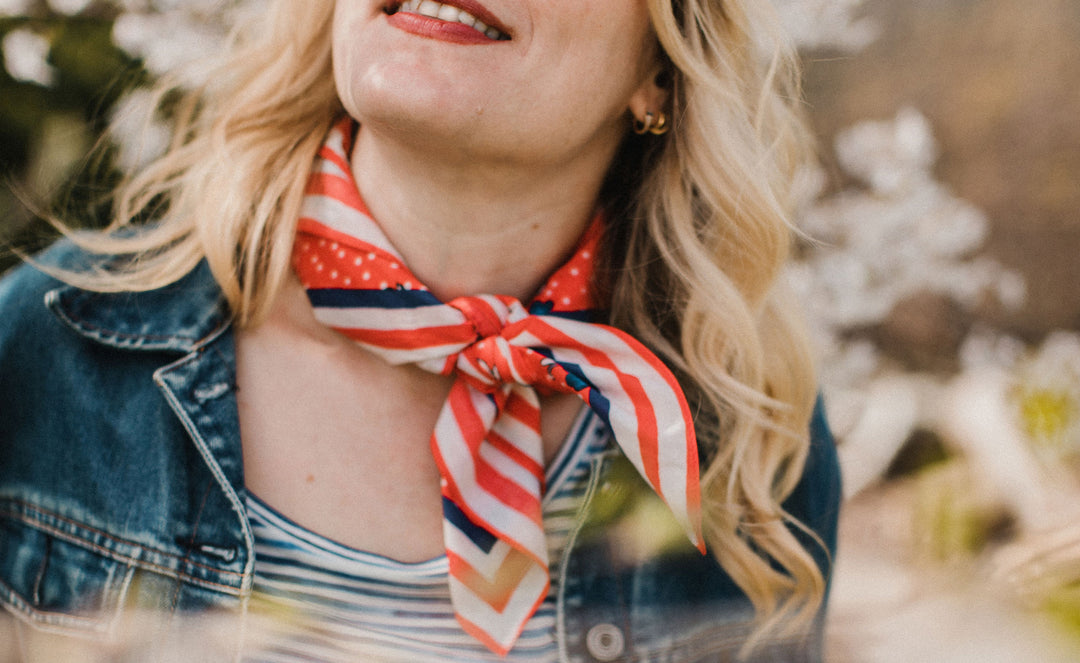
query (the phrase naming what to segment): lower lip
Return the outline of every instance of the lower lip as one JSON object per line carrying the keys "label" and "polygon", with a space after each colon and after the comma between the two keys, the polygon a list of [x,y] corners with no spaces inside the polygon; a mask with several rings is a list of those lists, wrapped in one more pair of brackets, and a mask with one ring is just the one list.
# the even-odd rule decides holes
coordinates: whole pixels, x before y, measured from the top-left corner
{"label": "lower lip", "polygon": [[433,39],[459,44],[491,44],[499,41],[493,39],[473,28],[460,23],[444,21],[417,14],[399,11],[386,17],[389,23],[393,26],[406,32]]}

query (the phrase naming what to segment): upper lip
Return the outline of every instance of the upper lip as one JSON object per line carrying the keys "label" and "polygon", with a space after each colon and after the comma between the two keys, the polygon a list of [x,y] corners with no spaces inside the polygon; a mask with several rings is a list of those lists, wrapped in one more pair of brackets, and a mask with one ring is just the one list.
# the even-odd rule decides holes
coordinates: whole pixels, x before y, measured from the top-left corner
{"label": "upper lip", "polygon": [[[468,13],[489,27],[493,27],[508,37],[512,36],[512,31],[484,6],[476,0],[434,0],[440,4],[450,5]],[[391,13],[396,12],[404,2],[404,0],[390,0],[386,5],[385,9]]]}

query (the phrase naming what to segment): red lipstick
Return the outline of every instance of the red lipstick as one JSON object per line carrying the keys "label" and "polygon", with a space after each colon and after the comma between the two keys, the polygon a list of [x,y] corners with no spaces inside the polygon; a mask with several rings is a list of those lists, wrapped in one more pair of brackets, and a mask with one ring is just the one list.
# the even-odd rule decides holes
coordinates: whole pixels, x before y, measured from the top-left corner
{"label": "red lipstick", "polygon": [[396,0],[388,5],[385,10],[391,25],[404,31],[424,37],[461,44],[487,44],[510,39],[509,31],[489,10],[474,0],[444,0],[437,3],[456,8],[470,15],[485,25],[480,28],[486,27],[498,31],[498,36],[494,37],[474,27],[461,22],[444,20],[424,15],[410,10],[410,6],[415,7],[415,2],[412,3]]}

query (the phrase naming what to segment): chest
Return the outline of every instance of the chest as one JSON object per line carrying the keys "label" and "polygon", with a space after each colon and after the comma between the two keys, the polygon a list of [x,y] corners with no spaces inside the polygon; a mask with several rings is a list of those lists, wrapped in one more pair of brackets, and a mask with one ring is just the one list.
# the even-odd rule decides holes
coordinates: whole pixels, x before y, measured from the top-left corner
{"label": "chest", "polygon": [[[394,552],[412,562],[441,550],[436,538],[424,534],[429,529],[440,530],[438,471],[425,445],[449,385],[438,376],[409,375],[409,371],[393,371],[361,353],[339,345],[315,342],[271,329],[239,334],[237,345],[237,401],[247,489],[304,526],[351,546],[384,554]],[[390,550],[393,541],[411,542],[408,550]]]}

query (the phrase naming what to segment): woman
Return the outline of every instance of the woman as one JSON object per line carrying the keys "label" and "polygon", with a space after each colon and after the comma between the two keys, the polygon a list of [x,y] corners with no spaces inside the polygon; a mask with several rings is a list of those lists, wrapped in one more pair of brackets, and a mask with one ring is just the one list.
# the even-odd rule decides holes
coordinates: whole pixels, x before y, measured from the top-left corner
{"label": "woman", "polygon": [[[505,0],[280,2],[238,35],[209,84],[179,104],[176,140],[168,153],[118,191],[114,226],[102,234],[76,236],[36,261],[66,286],[24,266],[2,285],[0,476],[0,598],[15,616],[21,643],[40,642],[39,631],[116,636],[135,609],[199,615],[213,608],[242,617],[221,642],[230,656],[259,661],[304,657],[338,660],[724,660],[736,656],[798,660],[819,658],[823,607],[835,538],[838,479],[829,433],[814,409],[815,387],[798,325],[773,286],[789,246],[790,180],[804,153],[802,129],[793,113],[789,55],[774,38],[763,4],[738,0]],[[192,620],[153,620],[138,633],[156,657]]]}

